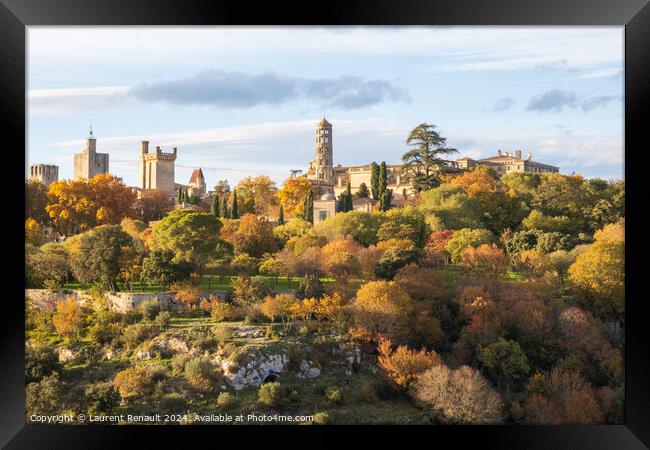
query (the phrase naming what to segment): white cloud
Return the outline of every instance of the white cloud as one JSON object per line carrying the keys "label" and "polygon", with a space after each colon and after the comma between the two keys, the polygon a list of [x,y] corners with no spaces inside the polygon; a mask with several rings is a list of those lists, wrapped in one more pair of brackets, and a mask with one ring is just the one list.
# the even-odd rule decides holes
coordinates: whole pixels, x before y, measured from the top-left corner
{"label": "white cloud", "polygon": [[47,89],[37,89],[28,91],[28,110],[30,115],[54,115],[63,113],[82,112],[110,109],[117,107],[125,107],[134,104],[133,100],[126,96],[129,86],[109,86],[107,87],[79,88]]}

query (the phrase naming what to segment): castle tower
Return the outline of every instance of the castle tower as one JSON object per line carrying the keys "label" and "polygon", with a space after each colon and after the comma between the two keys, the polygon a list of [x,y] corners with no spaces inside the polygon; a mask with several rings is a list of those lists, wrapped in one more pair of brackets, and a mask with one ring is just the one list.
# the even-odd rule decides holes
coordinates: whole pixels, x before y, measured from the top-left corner
{"label": "castle tower", "polygon": [[315,159],[312,166],[315,172],[315,179],[328,183],[333,183],[333,154],[332,131],[332,125],[324,118],[316,125],[316,146]]}
{"label": "castle tower", "polygon": [[81,153],[76,153],[74,156],[74,179],[89,179],[98,174],[109,173],[109,153],[96,153],[96,143],[91,124],[89,135],[85,142],[85,146]]}
{"label": "castle tower", "polygon": [[59,168],[57,165],[37,164],[31,164],[29,170],[29,180],[32,181],[33,180],[42,183],[47,189],[50,184],[58,180],[58,172]]}
{"label": "castle tower", "polygon": [[188,184],[189,187],[192,191],[192,195],[196,197],[201,197],[205,196],[206,192],[206,185],[204,176],[201,167],[193,171]]}
{"label": "castle tower", "polygon": [[156,147],[155,152],[149,152],[149,141],[141,141],[141,160],[140,169],[141,189],[145,190],[152,189],[157,189],[165,191],[173,196],[175,193],[175,162],[177,155],[177,148],[173,147],[172,153],[162,152],[160,146]]}

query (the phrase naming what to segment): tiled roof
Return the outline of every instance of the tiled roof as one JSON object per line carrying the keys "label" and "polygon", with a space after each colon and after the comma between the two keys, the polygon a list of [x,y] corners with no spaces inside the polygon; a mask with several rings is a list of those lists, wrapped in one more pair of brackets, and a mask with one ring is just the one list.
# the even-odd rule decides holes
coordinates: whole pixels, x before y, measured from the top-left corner
{"label": "tiled roof", "polygon": [[201,167],[193,171],[189,181],[189,184],[195,183],[198,178],[204,178]]}

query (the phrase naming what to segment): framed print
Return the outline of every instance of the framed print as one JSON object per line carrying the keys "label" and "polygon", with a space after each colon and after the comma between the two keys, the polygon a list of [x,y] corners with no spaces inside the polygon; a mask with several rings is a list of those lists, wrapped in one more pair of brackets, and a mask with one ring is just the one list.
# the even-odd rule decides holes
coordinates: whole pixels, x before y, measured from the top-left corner
{"label": "framed print", "polygon": [[2,444],[9,448],[91,448],[129,445],[134,436],[186,443],[186,433],[238,442],[257,435],[265,442],[280,433],[309,442],[318,437],[359,434],[373,440],[391,434],[494,448],[647,448],[650,394],[642,267],[643,196],[641,137],[648,119],[650,8],[643,0],[601,4],[575,2],[332,2],[305,11],[278,4],[256,8],[231,2],[1,1],[2,114],[8,187],[6,200],[24,199],[24,218],[6,208],[7,265],[23,275],[6,276],[7,296],[3,331]]}

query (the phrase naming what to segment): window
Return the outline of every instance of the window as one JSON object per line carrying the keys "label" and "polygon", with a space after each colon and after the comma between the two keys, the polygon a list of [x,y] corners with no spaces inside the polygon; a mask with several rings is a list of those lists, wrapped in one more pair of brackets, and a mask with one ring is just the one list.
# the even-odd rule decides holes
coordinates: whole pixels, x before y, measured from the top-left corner
{"label": "window", "polygon": [[319,214],[319,220],[322,221],[326,220],[328,217],[328,211],[320,211]]}

